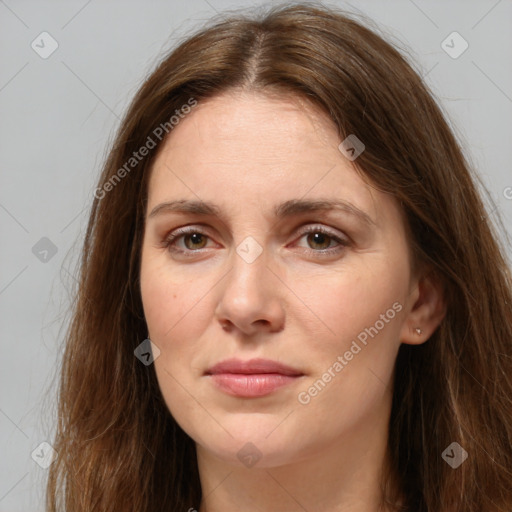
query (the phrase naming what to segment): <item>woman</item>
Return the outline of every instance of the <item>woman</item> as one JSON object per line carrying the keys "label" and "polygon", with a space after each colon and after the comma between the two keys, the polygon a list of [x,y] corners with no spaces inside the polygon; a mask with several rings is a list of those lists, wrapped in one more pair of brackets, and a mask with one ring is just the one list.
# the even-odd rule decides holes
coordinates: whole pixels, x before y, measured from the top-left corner
{"label": "woman", "polygon": [[464,512],[512,510],[511,278],[495,233],[476,190],[469,166],[432,96],[404,58],[382,38],[341,12],[307,5],[275,8],[259,19],[239,16],[214,24],[186,40],[163,61],[138,92],[125,117],[97,187],[84,246],[80,287],[63,361],[57,435],[53,446],[59,455],[50,468],[46,510],[176,511],[265,510]]}

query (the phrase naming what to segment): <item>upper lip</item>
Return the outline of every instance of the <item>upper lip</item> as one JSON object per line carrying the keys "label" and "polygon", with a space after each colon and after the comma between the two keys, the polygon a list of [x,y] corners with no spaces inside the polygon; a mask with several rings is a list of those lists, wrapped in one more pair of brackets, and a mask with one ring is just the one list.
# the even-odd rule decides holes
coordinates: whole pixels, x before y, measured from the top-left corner
{"label": "upper lip", "polygon": [[227,373],[238,374],[257,374],[274,373],[291,376],[299,376],[304,374],[296,369],[276,361],[260,358],[253,359],[246,361],[234,358],[230,359],[224,360],[212,366],[205,372],[207,375]]}

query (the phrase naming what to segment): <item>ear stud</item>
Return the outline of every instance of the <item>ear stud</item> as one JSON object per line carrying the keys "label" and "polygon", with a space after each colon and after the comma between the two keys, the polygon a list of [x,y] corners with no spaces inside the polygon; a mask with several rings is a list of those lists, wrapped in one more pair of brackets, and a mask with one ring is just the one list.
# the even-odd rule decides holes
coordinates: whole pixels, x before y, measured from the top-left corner
{"label": "ear stud", "polygon": [[416,334],[420,335],[422,334],[422,330],[418,327],[416,328],[415,329]]}

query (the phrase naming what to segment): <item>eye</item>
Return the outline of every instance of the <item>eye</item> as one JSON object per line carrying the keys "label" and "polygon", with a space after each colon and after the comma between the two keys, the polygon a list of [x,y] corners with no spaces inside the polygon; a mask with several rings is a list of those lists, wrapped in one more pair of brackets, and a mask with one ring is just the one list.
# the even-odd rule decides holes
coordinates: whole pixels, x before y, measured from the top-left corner
{"label": "eye", "polygon": [[[349,245],[349,241],[341,237],[322,226],[311,226],[302,231],[300,239],[305,238],[308,245],[305,251],[308,254],[316,256],[326,256],[335,254],[342,251]],[[332,242],[338,243],[332,248]]]}
{"label": "eye", "polygon": [[[192,226],[181,228],[171,233],[165,240],[163,244],[169,251],[179,253],[195,252],[199,249],[205,248],[206,242],[209,236]],[[184,247],[179,247],[177,243],[179,239],[183,239]]]}

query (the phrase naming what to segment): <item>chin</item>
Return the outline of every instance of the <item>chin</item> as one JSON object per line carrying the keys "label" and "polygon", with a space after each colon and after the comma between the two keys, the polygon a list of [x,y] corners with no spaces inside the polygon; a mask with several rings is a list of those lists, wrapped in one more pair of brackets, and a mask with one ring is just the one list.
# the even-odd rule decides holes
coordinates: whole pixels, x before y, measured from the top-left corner
{"label": "chin", "polygon": [[262,439],[253,441],[235,438],[228,441],[226,440],[222,443],[209,443],[202,446],[203,451],[209,452],[211,456],[223,461],[227,464],[241,468],[254,469],[261,469],[281,466],[301,460],[296,451],[296,446],[291,438],[288,443],[281,440],[273,441]]}
{"label": "chin", "polygon": [[300,433],[285,431],[280,423],[284,419],[269,415],[265,418],[261,417],[255,419],[253,414],[228,422],[221,423],[230,434],[223,429],[217,429],[214,435],[211,430],[197,433],[198,435],[191,436],[204,452],[207,452],[216,458],[236,467],[247,467],[268,468],[280,466],[299,461],[306,457],[305,453],[308,449],[297,442]]}

